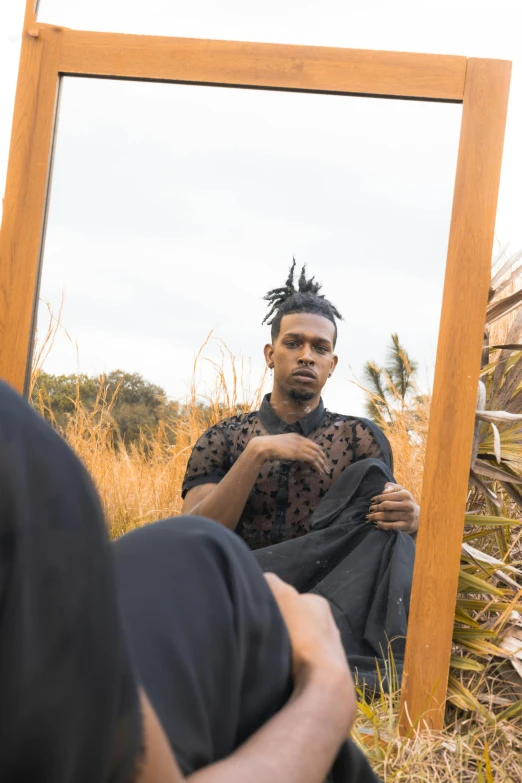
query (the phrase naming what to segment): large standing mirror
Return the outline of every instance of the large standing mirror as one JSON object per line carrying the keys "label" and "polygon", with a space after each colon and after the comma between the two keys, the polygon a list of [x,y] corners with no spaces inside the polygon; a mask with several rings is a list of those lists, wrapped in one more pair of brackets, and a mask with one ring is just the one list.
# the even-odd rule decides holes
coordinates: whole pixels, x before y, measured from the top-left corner
{"label": "large standing mirror", "polygon": [[[238,495],[230,477],[254,435],[284,436],[263,459],[240,505],[238,533],[251,542],[264,569],[277,571],[303,591],[312,588],[330,598],[355,671],[367,672],[367,659],[387,659],[382,639],[400,638],[396,652],[401,671],[414,546],[406,530],[391,538],[372,515],[387,482],[399,481],[422,507],[404,677],[405,727],[414,715],[440,726],[447,669],[473,423],[509,77],[506,63],[458,58],[84,33],[39,25],[27,28],[22,73],[31,74],[37,56],[42,75],[25,107],[18,101],[14,128],[22,140],[13,147],[26,166],[11,166],[2,234],[2,285],[7,294],[1,325],[10,348],[2,360],[2,376],[34,395],[42,410],[81,444],[81,427],[90,427],[101,452],[82,455],[101,482],[114,470],[105,501],[115,536],[133,525],[185,511],[212,517],[209,491],[221,486]],[[406,451],[390,454],[390,425],[399,420],[404,399],[414,402],[429,434],[425,459],[413,466]],[[327,540],[341,511],[369,545],[365,551],[342,542],[351,561],[308,543]],[[270,305],[262,297],[274,289],[276,306],[298,295],[275,328],[261,324]],[[330,314],[294,304],[319,293],[333,304]],[[281,389],[302,406],[300,417],[281,404]],[[149,475],[154,459],[163,464],[162,487]],[[332,597],[337,591],[359,608],[355,615]],[[28,167],[38,173],[29,189],[22,173]],[[54,410],[47,401],[58,387],[63,396]],[[307,440],[303,453],[294,454],[296,435]],[[455,445],[440,459],[449,430]],[[410,651],[420,644],[431,652],[420,658]],[[412,431],[403,420],[404,443],[411,443]],[[422,404],[433,387],[431,414]],[[461,363],[450,357],[466,345]],[[309,277],[324,284],[318,293]],[[131,470],[136,492],[128,491]],[[286,282],[295,257],[295,275]]]}
{"label": "large standing mirror", "polygon": [[[147,521],[189,511],[221,520],[218,504],[197,505],[202,486],[210,490],[239,460],[248,442],[260,432],[280,437],[283,426],[317,418],[303,433],[324,452],[333,476],[323,476],[315,464],[278,457],[267,460],[231,526],[254,550],[270,549],[258,558],[302,590],[346,596],[346,649],[361,685],[376,687],[388,660],[387,639],[399,639],[392,646],[395,668],[401,677],[414,545],[403,539],[416,532],[416,522],[401,504],[375,506],[376,520],[393,526],[367,535],[371,496],[379,495],[387,481],[401,486],[420,503],[424,450],[415,448],[415,438],[426,439],[437,339],[461,114],[461,105],[380,100],[376,98],[67,78],[62,81],[42,269],[38,323],[40,343],[48,341],[49,310],[61,317],[51,350],[37,349],[33,396],[66,432],[75,429],[75,442],[101,486],[114,536]],[[333,350],[339,361],[331,377],[309,392],[305,381],[287,390],[281,362],[288,362],[293,377],[305,350],[312,371],[320,374],[321,344],[308,353],[303,345],[276,355],[273,377],[262,349],[273,340],[263,320],[271,308],[262,296],[284,284],[295,256],[295,287],[302,267],[324,284],[322,292],[343,316]],[[78,429],[78,418],[99,423],[104,414],[114,423],[108,431],[117,471],[134,459],[136,473],[147,470],[162,503],[129,507],[131,475],[123,481],[121,504],[108,504],[114,490],[106,476],[107,444]],[[315,531],[317,570],[296,583],[294,569],[308,568],[311,555],[294,540],[315,529],[336,491],[342,495],[334,517],[339,533],[335,574],[319,530]],[[224,419],[243,413],[242,428],[250,429],[243,442],[236,442],[235,425],[225,425],[230,457],[211,447]],[[389,475],[368,476],[363,500],[355,472],[365,459],[388,460]],[[169,473],[169,494],[154,483],[150,452],[154,445],[163,449],[156,468],[159,477]],[[311,395],[295,411],[290,394]],[[389,546],[389,529],[400,532],[397,548]],[[75,386],[78,398],[63,402],[63,393]],[[184,434],[198,409],[201,425]],[[281,335],[292,328],[288,315],[281,323]],[[261,403],[265,391],[280,403]],[[415,415],[423,421],[415,432],[410,427]],[[250,412],[260,410],[260,431]],[[314,313],[313,295],[303,315]],[[391,445],[378,445],[383,433]]]}

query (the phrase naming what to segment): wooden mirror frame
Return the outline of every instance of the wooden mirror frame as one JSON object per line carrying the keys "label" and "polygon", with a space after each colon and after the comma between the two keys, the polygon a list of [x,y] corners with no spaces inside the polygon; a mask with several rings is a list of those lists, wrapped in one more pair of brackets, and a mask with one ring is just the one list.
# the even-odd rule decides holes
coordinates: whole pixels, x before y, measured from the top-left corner
{"label": "wooden mirror frame", "polygon": [[462,103],[463,109],[427,449],[402,690],[400,724],[403,735],[414,725],[440,729],[443,725],[480,364],[488,291],[511,68],[510,61],[446,56],[289,45],[246,43],[79,31],[36,22],[35,0],[27,0],[0,240],[0,377],[23,393],[30,370],[55,125],[61,76],[78,76],[183,83]]}

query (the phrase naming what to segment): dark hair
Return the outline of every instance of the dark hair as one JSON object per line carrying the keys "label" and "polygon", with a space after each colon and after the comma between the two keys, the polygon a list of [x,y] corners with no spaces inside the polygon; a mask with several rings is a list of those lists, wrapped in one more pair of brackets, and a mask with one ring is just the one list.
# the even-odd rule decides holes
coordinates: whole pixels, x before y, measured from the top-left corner
{"label": "dark hair", "polygon": [[273,341],[279,336],[282,318],[286,315],[298,313],[310,313],[319,315],[331,321],[334,326],[334,346],[337,339],[337,330],[336,319],[342,320],[342,316],[334,305],[326,299],[324,295],[318,293],[322,287],[320,283],[314,281],[314,277],[307,280],[305,275],[307,266],[303,266],[299,278],[297,291],[294,285],[294,275],[296,263],[294,258],[285,287],[272,289],[263,298],[270,303],[270,310],[261,323],[271,325],[271,336]]}

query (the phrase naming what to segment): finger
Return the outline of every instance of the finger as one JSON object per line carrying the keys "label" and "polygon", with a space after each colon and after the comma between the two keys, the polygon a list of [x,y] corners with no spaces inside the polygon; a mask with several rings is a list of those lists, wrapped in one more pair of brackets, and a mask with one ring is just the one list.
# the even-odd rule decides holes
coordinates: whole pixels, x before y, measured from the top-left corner
{"label": "finger", "polygon": [[324,454],[324,450],[316,443],[307,439],[307,442],[312,449],[322,454]]}
{"label": "finger", "polygon": [[312,469],[317,472],[322,473],[323,471],[323,467],[321,462],[318,458],[314,457],[308,461],[312,468]]}
{"label": "finger", "polygon": [[318,455],[319,455],[326,459],[326,455],[325,452],[318,444],[308,441],[309,447],[312,450]]}
{"label": "finger", "polygon": [[371,504],[374,505],[385,502],[398,502],[406,500],[413,501],[411,494],[406,490],[402,490],[395,493],[388,493],[376,496],[371,499]]}
{"label": "finger", "polygon": [[274,597],[278,603],[292,595],[298,595],[297,591],[294,587],[280,579],[277,575],[271,572],[266,572],[264,575],[266,581]]}
{"label": "finger", "polygon": [[383,492],[387,494],[391,492],[397,492],[403,490],[402,486],[398,484],[390,482],[387,482],[384,487]]}
{"label": "finger", "polygon": [[270,572],[266,572],[264,575],[265,579],[271,588],[271,589],[276,590],[289,586],[274,573]]}
{"label": "finger", "polygon": [[390,531],[409,532],[411,528],[411,525],[403,521],[388,523],[384,522],[377,522],[374,526],[378,529],[386,531]]}
{"label": "finger", "polygon": [[317,461],[318,470],[323,474],[328,475],[330,475],[331,471],[331,468],[327,461],[323,458]]}
{"label": "finger", "polygon": [[380,496],[387,499],[391,497],[400,496],[411,496],[411,493],[407,490],[397,485],[397,489],[386,491],[384,489]]}
{"label": "finger", "polygon": [[403,511],[413,513],[414,507],[411,501],[407,500],[402,501],[384,501],[378,504],[372,504],[369,509],[370,513],[388,511]]}
{"label": "finger", "polygon": [[311,465],[317,472],[326,474],[330,474],[330,468],[324,454],[310,453],[302,453],[301,459]]}
{"label": "finger", "polygon": [[317,449],[313,449],[310,453],[310,460],[316,469],[323,473],[329,474],[331,470],[331,467],[323,451],[318,446]]}
{"label": "finger", "polygon": [[330,471],[329,469],[322,460],[315,458],[312,458],[305,460],[310,466],[313,470],[322,475],[329,475]]}
{"label": "finger", "polygon": [[402,521],[406,523],[409,523],[408,517],[402,511],[398,512],[381,512],[369,514],[367,517],[368,521],[375,522],[379,521],[386,522],[393,522]]}
{"label": "finger", "polygon": [[265,578],[268,583],[275,586],[276,588],[280,588],[291,591],[295,591],[295,588],[291,585],[283,580],[273,572],[265,572],[264,575]]}

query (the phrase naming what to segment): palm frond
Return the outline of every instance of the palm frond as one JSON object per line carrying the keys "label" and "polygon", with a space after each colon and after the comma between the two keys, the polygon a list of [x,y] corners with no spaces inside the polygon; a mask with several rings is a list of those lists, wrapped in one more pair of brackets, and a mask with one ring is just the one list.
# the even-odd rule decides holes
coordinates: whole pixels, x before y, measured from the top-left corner
{"label": "palm frond", "polygon": [[404,348],[401,344],[397,332],[391,335],[391,344],[388,350],[387,362],[385,368],[393,382],[402,400],[406,399],[407,395],[413,388],[412,380],[418,368],[418,364],[409,356]]}

